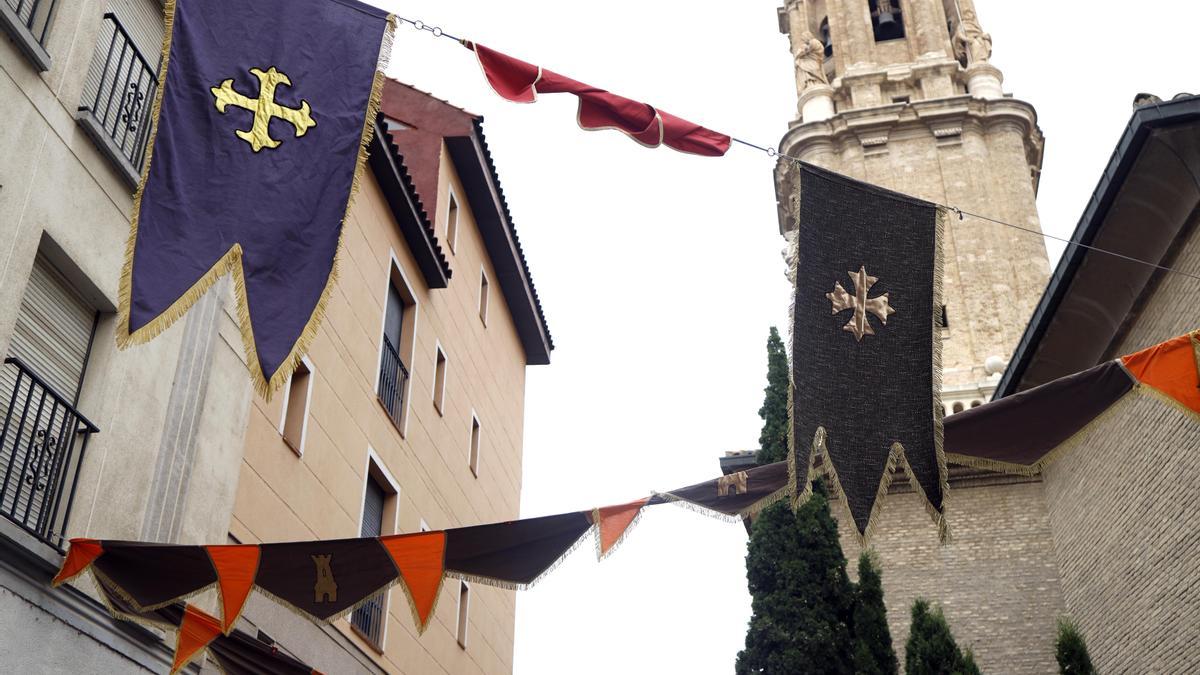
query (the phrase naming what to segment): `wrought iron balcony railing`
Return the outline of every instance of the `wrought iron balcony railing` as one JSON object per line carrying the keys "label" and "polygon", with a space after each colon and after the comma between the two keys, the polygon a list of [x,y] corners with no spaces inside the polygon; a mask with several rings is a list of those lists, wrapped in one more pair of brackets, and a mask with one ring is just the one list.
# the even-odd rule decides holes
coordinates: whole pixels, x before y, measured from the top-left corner
{"label": "wrought iron balcony railing", "polygon": [[70,402],[16,357],[7,357],[3,363],[4,390],[0,391],[0,514],[59,551],[63,551],[63,538],[77,485],[80,465],[90,436],[100,430],[79,413]]}
{"label": "wrought iron balcony railing", "polygon": [[45,46],[47,31],[54,8],[56,0],[2,0],[12,10],[18,22],[28,30],[30,34],[40,45]]}
{"label": "wrought iron balcony railing", "polygon": [[159,84],[156,64],[149,61],[138,49],[133,39],[113,13],[106,13],[103,18],[102,28],[79,109],[85,115],[85,127],[109,153],[124,159],[135,172],[134,181],[143,167],[145,152],[149,140],[151,110]]}
{"label": "wrought iron balcony railing", "polygon": [[355,609],[351,617],[351,624],[357,632],[377,649],[382,650],[381,639],[382,639],[383,611],[385,592],[372,597],[364,602]]}
{"label": "wrought iron balcony railing", "polygon": [[383,339],[383,352],[381,360],[381,369],[379,378],[378,393],[379,399],[393,421],[398,427],[402,422],[404,395],[409,374],[398,354],[396,347],[392,345],[390,339],[385,335]]}

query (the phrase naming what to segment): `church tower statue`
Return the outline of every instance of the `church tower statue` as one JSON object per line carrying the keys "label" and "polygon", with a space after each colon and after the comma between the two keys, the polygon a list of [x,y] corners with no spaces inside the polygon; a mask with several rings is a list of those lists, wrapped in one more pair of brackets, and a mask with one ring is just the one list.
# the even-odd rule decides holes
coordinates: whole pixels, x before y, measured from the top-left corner
{"label": "church tower statue", "polygon": [[[1002,72],[991,63],[991,37],[981,26],[972,0],[789,0],[778,10],[780,30],[789,36],[798,96],[797,115],[778,146],[781,153],[891,189],[1041,232],[1035,202],[1044,143],[1032,105],[1002,93]],[[988,400],[1044,289],[1049,269],[1044,241],[1036,234],[969,217],[951,222],[945,236],[944,399],[947,414]],[[794,230],[798,201],[798,173],[789,161],[780,159],[775,172],[781,235]]]}

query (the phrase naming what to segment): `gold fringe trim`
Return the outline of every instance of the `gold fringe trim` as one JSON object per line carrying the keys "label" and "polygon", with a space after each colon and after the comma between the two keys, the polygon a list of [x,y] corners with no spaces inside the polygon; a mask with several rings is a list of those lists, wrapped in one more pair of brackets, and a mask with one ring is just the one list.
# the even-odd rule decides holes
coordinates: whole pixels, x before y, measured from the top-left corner
{"label": "gold fringe trim", "polygon": [[938,204],[935,208],[935,251],[933,277],[932,356],[932,409],[934,424],[934,442],[941,497],[941,509],[935,508],[919,485],[904,453],[903,447],[898,444],[893,447],[893,453],[898,445],[911,482],[926,509],[938,528],[940,543],[945,544],[951,540],[948,522],[945,516],[950,499],[949,475],[944,445],[944,410],[941,398],[943,383],[943,352],[941,334],[941,310],[945,303],[944,290],[945,261],[944,256],[944,242],[950,219],[950,210]]}
{"label": "gold fringe trim", "polygon": [[905,468],[911,486],[921,501],[927,513],[937,528],[940,543],[945,544],[951,541],[950,530],[944,514],[936,509],[928,498],[908,460],[903,445],[896,442],[891,446],[868,518],[867,526],[863,532],[859,532],[835,466],[830,457],[826,446],[827,434],[820,426],[814,436],[810,467],[814,465],[817,458],[823,458],[821,469],[810,468],[810,482],[818,474],[823,474],[830,482],[839,497],[844,520],[851,528],[856,541],[861,548],[866,549],[873,537],[884,509],[887,494],[898,468]]}
{"label": "gold fringe trim", "polygon": [[169,307],[144,326],[130,334],[131,277],[141,204],[152,161],[168,70],[176,0],[166,0],[164,15],[161,86],[156,93],[151,115],[152,126],[146,152],[146,160],[135,197],[130,231],[120,281],[116,340],[119,349],[151,341],[176,322],[209,290],[216,280],[227,273],[232,273],[239,326],[251,381],[257,393],[267,401],[292,375],[318,333],[339,275],[346,222],[361,183],[377,116],[381,105],[383,85],[386,77],[380,65],[387,64],[396,25],[395,16],[389,14],[365,115],[354,172],[345,210],[339,226],[339,237],[326,283],[308,321],[289,353],[270,377],[265,377],[256,349],[242,264],[243,248],[237,242],[194,284]]}

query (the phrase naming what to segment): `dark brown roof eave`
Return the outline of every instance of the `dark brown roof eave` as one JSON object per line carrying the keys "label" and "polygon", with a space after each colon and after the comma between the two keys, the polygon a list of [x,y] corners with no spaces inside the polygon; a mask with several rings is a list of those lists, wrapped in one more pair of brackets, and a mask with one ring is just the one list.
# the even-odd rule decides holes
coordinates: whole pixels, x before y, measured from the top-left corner
{"label": "dark brown roof eave", "polygon": [[472,210],[526,354],[528,365],[544,365],[550,363],[550,354],[554,346],[536,290],[500,184],[499,178],[482,130],[482,118],[474,118],[473,134],[467,136],[445,136],[444,140],[466,192]]}
{"label": "dark brown roof eave", "polygon": [[[1140,107],[1134,112],[1103,173],[1071,238],[1084,245],[1093,245],[1106,230],[1114,203],[1129,181],[1141,155],[1154,131],[1187,124],[1200,126],[1200,95]],[[1077,291],[1074,286],[1085,259],[1112,266],[1120,259],[1075,245],[1070,244],[1060,260],[1009,364],[997,387],[994,399],[998,399],[1044,382],[1028,382],[1027,374],[1034,363],[1042,355],[1044,339],[1054,323],[1062,304],[1069,294]],[[1170,239],[1161,246],[1167,252],[1182,229],[1171,231],[1139,232],[1137,236],[1143,241],[1155,236]],[[1161,271],[1146,268],[1143,272],[1147,279],[1142,285],[1152,284]],[[1046,377],[1054,375],[1063,376],[1096,364],[1088,363],[1082,367],[1060,368],[1069,372],[1044,373]],[[1181,179],[1195,183],[1196,174]],[[1106,338],[1109,345],[1115,335]],[[1193,171],[1197,167],[1184,167]]]}
{"label": "dark brown roof eave", "polygon": [[368,161],[400,230],[422,273],[427,285],[432,289],[446,289],[452,273],[449,263],[435,235],[433,226],[419,198],[398,148],[392,142],[381,117],[376,123]]}

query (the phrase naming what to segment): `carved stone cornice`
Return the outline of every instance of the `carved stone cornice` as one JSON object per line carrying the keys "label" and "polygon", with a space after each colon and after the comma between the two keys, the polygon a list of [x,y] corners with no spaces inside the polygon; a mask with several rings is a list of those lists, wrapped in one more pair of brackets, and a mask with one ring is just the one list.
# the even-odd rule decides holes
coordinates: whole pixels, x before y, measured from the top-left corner
{"label": "carved stone cornice", "polygon": [[[778,145],[780,153],[836,169],[839,159],[886,154],[889,141],[902,137],[908,139],[925,135],[941,146],[958,144],[964,134],[973,130],[985,134],[1010,128],[1024,139],[1026,158],[1030,166],[1035,194],[1038,186],[1044,143],[1033,106],[1015,98],[984,99],[965,95],[855,109],[842,112],[830,119],[812,123],[793,123]],[[781,234],[794,229],[798,200],[798,175],[787,160],[780,159],[774,171],[780,230]],[[832,162],[822,162],[821,157],[834,156]]]}

